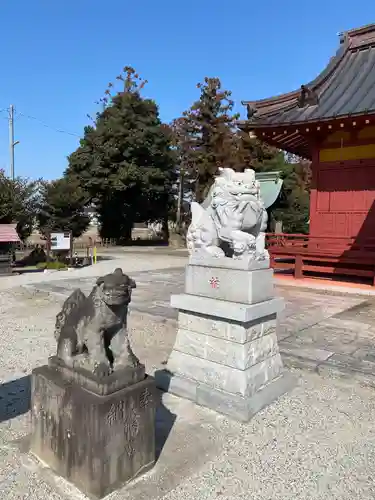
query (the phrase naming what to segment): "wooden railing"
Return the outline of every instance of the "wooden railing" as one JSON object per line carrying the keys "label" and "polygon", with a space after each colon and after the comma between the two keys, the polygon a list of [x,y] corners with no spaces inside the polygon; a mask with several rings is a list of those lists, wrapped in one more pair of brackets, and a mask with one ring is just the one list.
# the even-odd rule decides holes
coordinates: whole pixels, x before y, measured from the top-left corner
{"label": "wooden railing", "polygon": [[267,233],[266,238],[267,247],[270,252],[279,254],[283,253],[288,254],[295,254],[307,253],[316,254],[320,253],[324,254],[335,255],[350,253],[362,253],[366,254],[375,252],[375,237],[365,239],[358,237],[340,237],[314,236],[301,234]]}
{"label": "wooden railing", "polygon": [[266,235],[267,247],[270,253],[271,265],[275,271],[285,273],[293,273],[295,278],[300,279],[307,275],[344,276],[351,276],[350,280],[361,278],[370,279],[372,284],[375,285],[375,238],[363,239],[359,238],[323,237],[298,234],[277,234],[271,233]]}

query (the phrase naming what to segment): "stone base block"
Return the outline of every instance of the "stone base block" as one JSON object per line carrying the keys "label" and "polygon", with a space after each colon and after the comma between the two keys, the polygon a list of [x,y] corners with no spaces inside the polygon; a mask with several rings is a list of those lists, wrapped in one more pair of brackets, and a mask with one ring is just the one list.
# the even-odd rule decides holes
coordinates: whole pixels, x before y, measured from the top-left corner
{"label": "stone base block", "polygon": [[188,261],[190,265],[194,265],[201,266],[237,270],[244,270],[249,271],[261,269],[268,269],[270,266],[270,260],[268,259],[257,261],[251,256],[244,257],[240,259],[235,259],[227,257],[223,257],[217,258],[209,255],[205,252],[196,251],[191,254]]}
{"label": "stone base block", "polygon": [[196,382],[205,384],[215,389],[235,394],[246,397],[253,395],[257,390],[279,376],[281,374],[283,367],[280,354],[278,353],[246,369],[238,369],[194,356],[180,352],[174,349],[170,356],[166,367],[168,371],[176,375],[195,380]]}
{"label": "stone base block", "polygon": [[[49,365],[34,369],[32,376],[32,429],[31,452],[58,474],[71,482],[89,497],[101,498],[152,467],[155,461],[155,413],[157,400],[154,379],[149,377],[110,393],[109,387],[100,390],[104,394],[96,394],[84,387],[71,377],[64,376],[64,372]],[[111,380],[111,387],[115,388],[116,384]]]}
{"label": "stone base block", "polygon": [[220,339],[212,336],[188,330],[179,329],[177,333],[174,350],[200,358],[208,360],[230,367],[241,370],[245,370],[257,364],[266,359],[274,356],[279,352],[277,338],[275,332],[266,335],[259,338],[242,344],[227,340]]}
{"label": "stone base block", "polygon": [[282,298],[274,298],[258,303],[253,304],[239,303],[188,294],[171,295],[171,306],[183,312],[190,312],[202,315],[207,315],[212,318],[219,319],[232,320],[239,323],[249,323],[264,317],[276,314],[284,309],[285,304]]}
{"label": "stone base block", "polygon": [[212,267],[201,265],[193,265],[189,264],[186,269],[185,284],[185,292],[189,294],[232,302],[251,304],[267,301],[274,296],[273,270],[269,268],[249,271],[234,269],[228,269],[217,267]]}
{"label": "stone base block", "polygon": [[229,341],[236,344],[244,344],[260,338],[275,332],[277,324],[276,319],[276,314],[271,314],[253,320],[248,322],[239,322],[232,320],[225,320],[221,318],[213,317],[206,314],[202,314],[191,312],[180,311],[178,315],[178,329],[193,332],[197,334],[202,334],[219,339]]}
{"label": "stone base block", "polygon": [[[277,315],[284,307],[284,300],[266,295],[268,299],[249,304],[256,296],[257,280],[263,276],[266,283],[270,280],[272,285],[272,276],[267,269],[248,271],[232,269],[225,279],[229,282],[232,274],[238,272],[245,276],[243,283],[247,280],[247,286],[241,292],[242,303],[220,298],[201,296],[192,293],[200,286],[198,274],[189,275],[194,267],[203,274],[202,268],[211,271],[210,266],[188,266],[187,272],[186,289],[192,292],[171,296],[171,305],[179,310],[177,335],[174,347],[169,357],[165,371],[159,372],[156,381],[160,388],[242,421],[248,421],[256,412],[276,399],[293,385],[293,379],[285,373],[279,351],[276,333]],[[231,297],[235,297],[237,281],[233,279]],[[229,269],[223,268],[219,272],[227,273]],[[198,284],[194,286],[194,279]]]}
{"label": "stone base block", "polygon": [[216,389],[206,384],[198,382],[192,379],[172,374],[166,370],[161,370],[155,374],[157,384],[162,390],[167,391],[177,396],[188,399],[199,405],[210,409],[242,422],[247,422],[259,411],[272,403],[285,393],[291,390],[296,384],[295,378],[289,372],[283,372],[281,375],[249,397],[246,397]]}
{"label": "stone base block", "polygon": [[48,366],[60,372],[64,380],[77,383],[77,385],[89,391],[101,396],[111,394],[124,388],[142,381],[145,379],[145,366],[141,364],[134,368],[132,367],[127,367],[116,371],[105,378],[106,379],[100,378],[93,373],[86,370],[79,366],[73,367],[67,366],[61,359],[56,356],[51,356],[48,361]]}

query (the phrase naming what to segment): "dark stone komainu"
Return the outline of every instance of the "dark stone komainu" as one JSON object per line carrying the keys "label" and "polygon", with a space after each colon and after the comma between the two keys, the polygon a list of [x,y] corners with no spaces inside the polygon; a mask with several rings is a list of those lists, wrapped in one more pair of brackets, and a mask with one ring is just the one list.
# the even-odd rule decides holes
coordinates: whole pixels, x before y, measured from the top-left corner
{"label": "dark stone komainu", "polygon": [[127,329],[127,317],[132,291],[136,286],[135,281],[125,274],[118,268],[112,273],[98,279],[89,296],[87,298],[80,289],[74,291],[65,301],[61,311],[56,317],[55,332],[55,338],[57,342],[57,357],[64,361],[67,366],[82,368],[100,375],[106,376],[115,370],[125,367],[135,367],[140,363],[130,347]]}
{"label": "dark stone komainu", "polygon": [[127,310],[135,283],[118,268],[114,273],[99,279],[88,298],[80,291],[75,291],[66,301],[56,320],[57,355],[50,358],[48,365],[34,369],[32,377],[32,430],[31,451],[57,473],[73,483],[88,496],[101,498],[152,467],[155,461],[155,414],[157,401],[154,379],[145,375],[145,369],[131,349],[126,328]]}

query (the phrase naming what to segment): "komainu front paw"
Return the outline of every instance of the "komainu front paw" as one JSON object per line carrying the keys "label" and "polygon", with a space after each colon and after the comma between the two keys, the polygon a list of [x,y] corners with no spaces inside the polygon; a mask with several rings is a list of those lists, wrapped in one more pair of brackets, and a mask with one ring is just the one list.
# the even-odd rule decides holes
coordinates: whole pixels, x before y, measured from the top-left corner
{"label": "komainu front paw", "polygon": [[99,378],[103,378],[108,377],[111,373],[111,369],[109,365],[105,363],[100,363],[96,365],[94,369],[94,374]]}
{"label": "komainu front paw", "polygon": [[114,369],[118,370],[126,368],[133,368],[137,367],[140,363],[138,358],[137,357],[134,353],[129,353],[129,354],[125,356],[121,356],[118,360],[115,360]]}

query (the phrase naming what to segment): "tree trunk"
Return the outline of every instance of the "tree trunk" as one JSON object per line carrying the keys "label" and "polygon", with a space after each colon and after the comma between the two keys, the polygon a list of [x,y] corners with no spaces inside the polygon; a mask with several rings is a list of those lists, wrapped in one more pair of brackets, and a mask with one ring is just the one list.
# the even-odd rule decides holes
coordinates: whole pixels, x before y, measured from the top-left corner
{"label": "tree trunk", "polygon": [[161,228],[162,236],[162,240],[166,242],[170,241],[169,240],[169,232],[168,217],[165,217],[162,221],[162,230]]}

